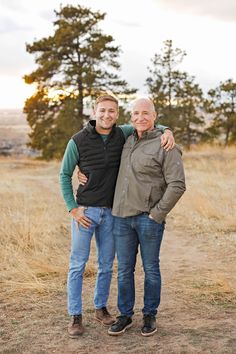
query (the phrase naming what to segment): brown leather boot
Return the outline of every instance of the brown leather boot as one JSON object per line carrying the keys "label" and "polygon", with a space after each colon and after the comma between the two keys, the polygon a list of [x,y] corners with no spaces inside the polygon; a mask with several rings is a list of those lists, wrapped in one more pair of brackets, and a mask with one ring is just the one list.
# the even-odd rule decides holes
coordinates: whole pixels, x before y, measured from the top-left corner
{"label": "brown leather boot", "polygon": [[74,338],[76,338],[84,333],[85,330],[82,324],[82,315],[80,314],[81,315],[76,315],[72,316],[71,322],[69,323],[68,328],[69,337]]}
{"label": "brown leather boot", "polygon": [[108,311],[106,307],[103,307],[103,308],[95,310],[95,319],[101,323],[105,326],[109,326],[113,324],[115,321],[115,320]]}

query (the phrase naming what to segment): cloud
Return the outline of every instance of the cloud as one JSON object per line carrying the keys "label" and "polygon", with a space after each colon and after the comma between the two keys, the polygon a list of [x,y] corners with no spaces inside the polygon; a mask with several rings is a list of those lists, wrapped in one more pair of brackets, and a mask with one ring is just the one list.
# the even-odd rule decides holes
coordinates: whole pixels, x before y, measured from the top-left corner
{"label": "cloud", "polygon": [[22,4],[20,0],[10,0],[12,1],[6,0],[1,0],[1,7],[5,8],[6,9],[15,11],[20,12],[18,11],[23,11],[25,7]]}
{"label": "cloud", "polygon": [[113,20],[113,23],[115,23],[122,26],[136,28],[141,27],[141,24],[137,22],[131,22],[120,20]]}
{"label": "cloud", "polygon": [[29,31],[33,28],[32,27],[19,24],[11,19],[7,17],[2,17],[1,15],[0,20],[0,34],[3,34],[16,31]]}
{"label": "cloud", "polygon": [[203,0],[156,0],[156,2],[163,5],[163,7],[167,7],[173,10],[176,10],[182,13],[189,13],[195,15],[205,16],[218,19],[224,21],[236,22],[236,4],[235,0],[213,0],[209,1]]}
{"label": "cloud", "polygon": [[49,21],[51,22],[55,20],[55,14],[53,8],[52,10],[48,10],[40,11],[39,15],[40,15],[41,18],[49,22]]}

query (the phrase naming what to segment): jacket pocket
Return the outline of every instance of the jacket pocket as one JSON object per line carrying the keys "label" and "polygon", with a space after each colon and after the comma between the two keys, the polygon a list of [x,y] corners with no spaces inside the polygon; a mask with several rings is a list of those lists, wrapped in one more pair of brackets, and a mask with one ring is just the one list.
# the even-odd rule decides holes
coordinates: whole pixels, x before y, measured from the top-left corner
{"label": "jacket pocket", "polygon": [[156,186],[152,186],[151,188],[149,200],[149,207],[151,208],[157,203],[158,203],[161,198],[162,198],[163,192],[161,188]]}

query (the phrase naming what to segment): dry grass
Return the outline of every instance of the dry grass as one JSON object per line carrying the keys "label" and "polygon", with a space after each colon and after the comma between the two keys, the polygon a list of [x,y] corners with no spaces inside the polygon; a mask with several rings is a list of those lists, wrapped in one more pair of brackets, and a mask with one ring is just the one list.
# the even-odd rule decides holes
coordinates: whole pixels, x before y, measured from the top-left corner
{"label": "dry grass", "polygon": [[235,201],[236,181],[236,147],[227,148],[202,146],[197,149],[189,152],[184,152],[183,156],[185,165],[187,190],[183,197],[171,214],[177,225],[185,225],[185,227],[196,232],[207,234],[214,233],[220,233],[224,234],[232,241],[236,241],[236,205]]}
{"label": "dry grass", "polygon": [[[0,256],[2,265],[1,284],[5,292],[15,292],[22,293],[27,290],[40,292],[57,291],[65,288],[66,277],[70,244],[70,233],[69,218],[60,194],[58,181],[59,163],[55,162],[45,162],[29,160],[17,160],[13,158],[0,158],[1,173],[0,188],[0,210],[1,214],[0,235]],[[213,233],[219,233],[226,236],[235,242],[236,228],[236,205],[235,201],[236,179],[236,148],[225,149],[204,147],[198,150],[184,153],[187,185],[187,192],[171,214],[170,218],[177,228],[183,228],[209,235]],[[92,259],[87,270],[87,276],[94,276],[96,269]]]}
{"label": "dry grass", "polygon": [[[1,218],[0,231],[0,255],[2,266],[1,279],[2,287],[6,293],[13,292],[24,293],[25,290],[32,290],[38,292],[58,291],[65,288],[66,276],[68,265],[68,258],[70,247],[70,231],[69,218],[61,198],[58,183],[58,178],[59,164],[55,162],[48,163],[28,160],[16,160],[9,158],[2,158],[0,161],[1,172],[0,191],[0,198],[1,202],[0,207]],[[88,267],[87,275],[94,275],[95,270],[92,264]]]}
{"label": "dry grass", "polygon": [[229,283],[225,278],[218,278],[216,279],[202,279],[198,281],[195,280],[191,285],[191,290],[190,290],[192,301],[198,304],[204,302],[208,304],[220,306],[224,306],[226,308],[231,308],[231,307],[235,309],[236,305],[236,295]]}
{"label": "dry grass", "polygon": [[217,273],[210,273],[208,274],[197,274],[185,277],[181,277],[181,279],[178,279],[178,286],[173,286],[172,289],[175,293],[181,300],[181,302],[186,304],[190,308],[198,308],[200,303],[203,308],[203,306],[207,307],[208,305],[213,306],[222,307],[226,309],[236,309],[236,295],[235,291],[229,281],[223,276]]}

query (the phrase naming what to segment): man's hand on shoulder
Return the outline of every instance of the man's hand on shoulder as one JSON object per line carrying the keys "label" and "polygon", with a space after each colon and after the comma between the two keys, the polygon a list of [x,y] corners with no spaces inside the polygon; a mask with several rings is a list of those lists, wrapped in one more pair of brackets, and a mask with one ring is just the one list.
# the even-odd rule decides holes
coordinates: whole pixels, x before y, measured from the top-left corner
{"label": "man's hand on shoulder", "polygon": [[165,130],[161,137],[161,146],[167,151],[172,150],[175,145],[175,141],[172,131],[169,129],[165,129]]}

